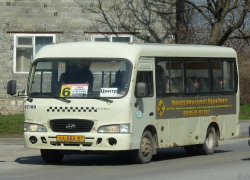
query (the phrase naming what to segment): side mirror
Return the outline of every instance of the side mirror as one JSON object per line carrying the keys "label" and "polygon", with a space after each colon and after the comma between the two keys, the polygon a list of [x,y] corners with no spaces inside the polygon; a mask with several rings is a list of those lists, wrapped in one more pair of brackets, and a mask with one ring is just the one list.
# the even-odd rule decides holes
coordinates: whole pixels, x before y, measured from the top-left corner
{"label": "side mirror", "polygon": [[147,96],[148,96],[148,88],[147,84],[143,82],[140,82],[136,84],[136,97],[141,98]]}
{"label": "side mirror", "polygon": [[16,82],[17,84],[16,80],[10,80],[7,85],[7,94],[8,94],[12,96],[16,94]]}

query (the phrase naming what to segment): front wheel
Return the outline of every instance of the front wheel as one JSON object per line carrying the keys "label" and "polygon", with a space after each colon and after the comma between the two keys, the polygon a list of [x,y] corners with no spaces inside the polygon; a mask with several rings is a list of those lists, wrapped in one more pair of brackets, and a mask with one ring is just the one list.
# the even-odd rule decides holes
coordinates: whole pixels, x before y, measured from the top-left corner
{"label": "front wheel", "polygon": [[217,143],[217,139],[216,136],[217,138],[216,132],[214,128],[215,127],[209,127],[207,131],[206,139],[205,140],[203,145],[199,147],[201,148],[199,150],[200,154],[206,155],[210,155],[213,154]]}
{"label": "front wheel", "polygon": [[49,164],[57,164],[61,162],[64,156],[65,155],[61,153],[57,150],[45,150],[41,149],[40,152],[41,150],[41,156],[44,161]]}
{"label": "front wheel", "polygon": [[152,159],[153,151],[153,139],[152,135],[149,131],[145,131],[142,136],[141,138],[140,149],[136,150],[133,150],[131,153],[131,157],[134,162],[140,164],[150,163],[151,159]]}

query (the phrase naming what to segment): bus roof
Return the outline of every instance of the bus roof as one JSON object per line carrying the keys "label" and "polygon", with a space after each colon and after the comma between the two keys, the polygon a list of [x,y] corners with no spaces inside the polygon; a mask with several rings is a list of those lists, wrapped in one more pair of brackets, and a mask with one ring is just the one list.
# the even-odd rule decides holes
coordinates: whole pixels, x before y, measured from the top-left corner
{"label": "bus roof", "polygon": [[231,48],[223,47],[219,46],[197,45],[191,45],[169,44],[142,44],[124,43],[102,42],[73,42],[71,43],[65,43],[49,45],[43,47],[37,54],[34,59],[47,58],[124,58],[129,60],[134,61],[140,56],[151,57],[196,57],[227,58],[236,58],[236,52]]}

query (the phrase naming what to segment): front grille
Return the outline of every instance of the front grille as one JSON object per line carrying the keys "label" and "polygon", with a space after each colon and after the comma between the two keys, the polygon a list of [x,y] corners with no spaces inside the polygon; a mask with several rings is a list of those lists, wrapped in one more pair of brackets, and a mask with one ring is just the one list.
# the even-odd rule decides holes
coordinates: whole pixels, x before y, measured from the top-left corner
{"label": "front grille", "polygon": [[[57,119],[55,120],[51,120],[50,122],[50,126],[52,130],[52,131],[57,132],[64,132],[68,133],[81,132],[90,132],[94,124],[94,121],[89,120],[69,119]],[[76,126],[73,128],[69,128],[69,126]]]}

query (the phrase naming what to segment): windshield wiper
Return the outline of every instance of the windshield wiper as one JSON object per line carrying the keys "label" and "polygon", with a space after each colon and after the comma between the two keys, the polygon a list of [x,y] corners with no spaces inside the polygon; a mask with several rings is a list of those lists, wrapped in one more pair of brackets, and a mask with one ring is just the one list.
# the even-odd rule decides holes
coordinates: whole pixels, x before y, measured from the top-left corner
{"label": "windshield wiper", "polygon": [[72,101],[67,99],[63,97],[60,97],[54,96],[52,97],[58,100],[60,100],[64,102],[69,103]]}
{"label": "windshield wiper", "polygon": [[98,99],[96,100],[104,101],[110,104],[113,103],[113,100],[105,99]]}
{"label": "windshield wiper", "polygon": [[53,97],[56,99],[60,100],[64,102],[69,103],[72,101],[62,97]]}

